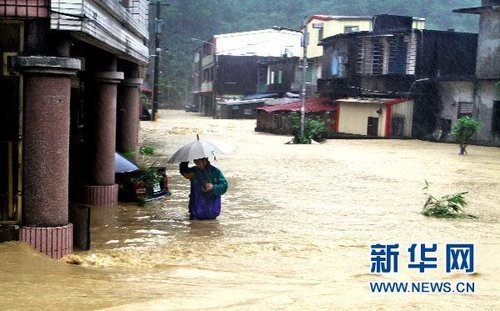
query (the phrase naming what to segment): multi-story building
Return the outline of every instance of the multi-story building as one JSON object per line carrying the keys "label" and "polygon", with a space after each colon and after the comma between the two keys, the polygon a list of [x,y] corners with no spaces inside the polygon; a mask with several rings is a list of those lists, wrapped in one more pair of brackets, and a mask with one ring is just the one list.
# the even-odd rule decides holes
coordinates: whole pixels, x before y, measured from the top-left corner
{"label": "multi-story building", "polygon": [[302,36],[300,32],[281,28],[279,29],[271,29],[215,35],[210,40],[204,41],[195,39],[202,42],[202,46],[195,51],[193,76],[195,80],[193,84],[194,104],[200,107],[201,114],[213,116],[215,112],[217,101],[226,98],[234,98],[248,94],[265,92],[273,73],[268,70],[269,60],[275,60],[285,57],[289,58],[301,56],[300,44]]}
{"label": "multi-story building", "polygon": [[118,192],[114,172],[115,150],[126,152],[137,152],[140,86],[150,55],[148,48],[148,0],[101,1],[97,0],[50,1],[46,0],[12,0],[0,2],[0,51],[3,61],[0,76],[0,91],[3,97],[0,109],[0,223],[3,239],[17,239],[30,243],[39,250],[56,259],[71,252],[73,247],[73,225],[70,221],[69,210],[73,203],[114,206],[117,202]]}
{"label": "multi-story building", "polygon": [[442,102],[443,94],[438,90],[444,83],[456,87],[472,79],[475,68],[476,34],[415,29],[413,17],[386,15],[379,15],[373,17],[373,31],[346,33],[325,38],[322,42],[325,50],[323,55],[322,78],[318,80],[319,93],[337,100],[337,131],[353,134],[389,137],[410,137],[429,138],[439,130],[449,132],[451,123],[441,117],[448,103]]}
{"label": "multi-story building", "polygon": [[[346,16],[324,15],[312,15],[306,19],[305,23],[308,41],[306,53],[308,66],[307,65],[306,84],[306,91],[309,96],[314,96],[317,92],[317,81],[322,78],[322,67],[323,45],[320,44],[323,39],[340,34],[347,34],[360,32],[373,31],[373,26],[374,18],[370,16]],[[412,17],[412,29],[424,29],[425,18]]]}
{"label": "multi-story building", "polygon": [[462,115],[469,115],[476,118],[484,125],[477,137],[477,140],[482,143],[500,146],[500,39],[499,35],[500,23],[500,0],[483,0],[481,7],[465,8],[454,10],[454,12],[480,15],[475,77],[474,81],[469,83],[466,94],[459,92],[460,96],[455,96],[450,99],[455,103],[455,109],[451,110],[450,117],[454,120]]}

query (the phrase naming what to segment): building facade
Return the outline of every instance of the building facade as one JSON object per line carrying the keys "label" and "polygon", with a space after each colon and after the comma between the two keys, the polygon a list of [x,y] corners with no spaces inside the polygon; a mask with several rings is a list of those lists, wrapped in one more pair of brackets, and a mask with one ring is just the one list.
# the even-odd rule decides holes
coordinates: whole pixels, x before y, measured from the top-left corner
{"label": "building facade", "polygon": [[[373,24],[376,19],[370,16],[346,16],[324,15],[312,15],[306,19],[307,43],[307,50],[306,52],[308,65],[306,78],[307,96],[317,96],[318,90],[317,81],[322,78],[323,70],[323,57],[324,49],[321,41],[326,38],[341,34],[348,34],[360,32],[368,32],[373,30]],[[423,29],[425,24],[425,18],[412,17],[412,29]]]}
{"label": "building facade", "polygon": [[[340,34],[323,39],[324,50],[322,74],[323,78],[318,80],[318,90],[321,95],[336,98],[351,98],[350,102],[356,101],[360,104],[365,103],[371,106],[375,99],[407,99],[394,106],[390,105],[393,109],[385,110],[386,104],[382,105],[380,111],[384,114],[390,111],[390,115],[366,115],[359,127],[367,130],[365,134],[386,137],[401,136],[406,137],[429,138],[448,121],[442,120],[441,114],[447,104],[442,102],[440,87],[443,83],[450,85],[460,84],[472,80],[475,68],[476,34],[415,29],[413,17],[386,15],[378,15],[373,18],[373,31]],[[402,102],[408,102],[405,107],[412,107],[413,112],[397,113]],[[372,130],[369,134],[368,128],[380,128],[377,132]],[[411,131],[407,130],[411,123]],[[338,112],[342,115],[342,109]]]}
{"label": "building facade", "polygon": [[114,179],[114,151],[129,152],[138,151],[139,90],[149,58],[148,43],[148,0],[101,1],[87,0],[61,1],[35,0],[14,0],[0,2],[0,52],[3,57],[3,67],[0,76],[0,88],[3,95],[0,117],[0,163],[2,167],[0,186],[0,226],[5,233],[2,239],[18,239],[26,242],[53,258],[59,258],[71,252],[73,247],[73,225],[70,220],[70,205],[82,203],[91,206],[114,206],[117,202],[118,189]]}
{"label": "building facade", "polygon": [[284,29],[267,29],[255,31],[232,33],[216,35],[206,41],[199,40],[202,44],[195,52],[193,73],[194,83],[193,81],[194,104],[200,107],[201,114],[212,116],[216,115],[217,100],[221,100],[254,93],[265,92],[267,88],[268,79],[268,61],[282,58],[301,57],[300,43],[302,36],[301,32]]}
{"label": "building facade", "polygon": [[[466,106],[471,116],[478,119],[484,126],[476,138],[478,142],[491,145],[500,146],[500,38],[498,34],[500,33],[500,0],[483,0],[480,7],[458,9],[454,12],[479,15],[479,30],[475,79],[469,83],[468,89],[463,96],[454,100],[457,107]],[[458,111],[457,118],[460,114],[460,111]]]}

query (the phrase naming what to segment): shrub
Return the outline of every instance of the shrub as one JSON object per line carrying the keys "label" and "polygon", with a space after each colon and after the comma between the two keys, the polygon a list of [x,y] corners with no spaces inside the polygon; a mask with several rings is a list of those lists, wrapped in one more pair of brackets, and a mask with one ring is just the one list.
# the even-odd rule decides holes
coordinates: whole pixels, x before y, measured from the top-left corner
{"label": "shrub", "polygon": [[154,154],[155,150],[155,148],[151,146],[141,146],[139,152],[142,155],[146,155],[150,156]]}
{"label": "shrub", "polygon": [[460,155],[467,154],[466,149],[471,139],[481,128],[482,124],[478,121],[469,117],[462,117],[457,120],[452,129],[452,133],[455,137],[456,141],[460,144]]}
{"label": "shrub", "polygon": [[302,137],[300,132],[301,128],[301,117],[299,113],[291,113],[287,119],[291,127],[294,138],[293,142],[297,144],[310,144],[312,140],[319,142],[324,141],[326,138],[328,133],[327,126],[327,122],[324,117],[322,117],[317,119],[305,118],[304,127],[304,137]]}

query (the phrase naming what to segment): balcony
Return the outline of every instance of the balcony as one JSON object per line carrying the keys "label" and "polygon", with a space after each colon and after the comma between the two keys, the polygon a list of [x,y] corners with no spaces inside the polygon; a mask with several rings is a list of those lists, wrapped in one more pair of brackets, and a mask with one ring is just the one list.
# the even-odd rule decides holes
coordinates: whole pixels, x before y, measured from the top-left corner
{"label": "balcony", "polygon": [[343,78],[332,78],[328,79],[317,79],[317,88],[318,92],[322,95],[339,96],[355,96],[357,91],[355,87],[351,87],[347,79]]}
{"label": "balcony", "polygon": [[148,63],[149,59],[149,51],[146,44],[149,38],[148,27],[148,5],[149,1],[143,0],[126,2],[131,5],[124,6],[125,2],[111,1],[83,0],[75,0],[73,1],[51,1],[50,8],[50,26],[52,30],[68,31],[72,33],[81,40],[115,54],[119,54],[124,58],[137,62]]}

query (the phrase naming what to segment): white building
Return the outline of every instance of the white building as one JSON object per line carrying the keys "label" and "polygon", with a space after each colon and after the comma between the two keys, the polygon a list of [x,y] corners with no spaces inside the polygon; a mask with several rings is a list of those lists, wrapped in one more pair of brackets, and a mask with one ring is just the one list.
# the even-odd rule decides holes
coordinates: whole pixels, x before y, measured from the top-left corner
{"label": "white building", "polygon": [[216,48],[217,55],[248,56],[280,57],[286,55],[289,57],[301,57],[302,53],[301,45],[302,33],[297,31],[282,29],[267,29],[263,30],[231,33],[216,35],[213,37]]}

